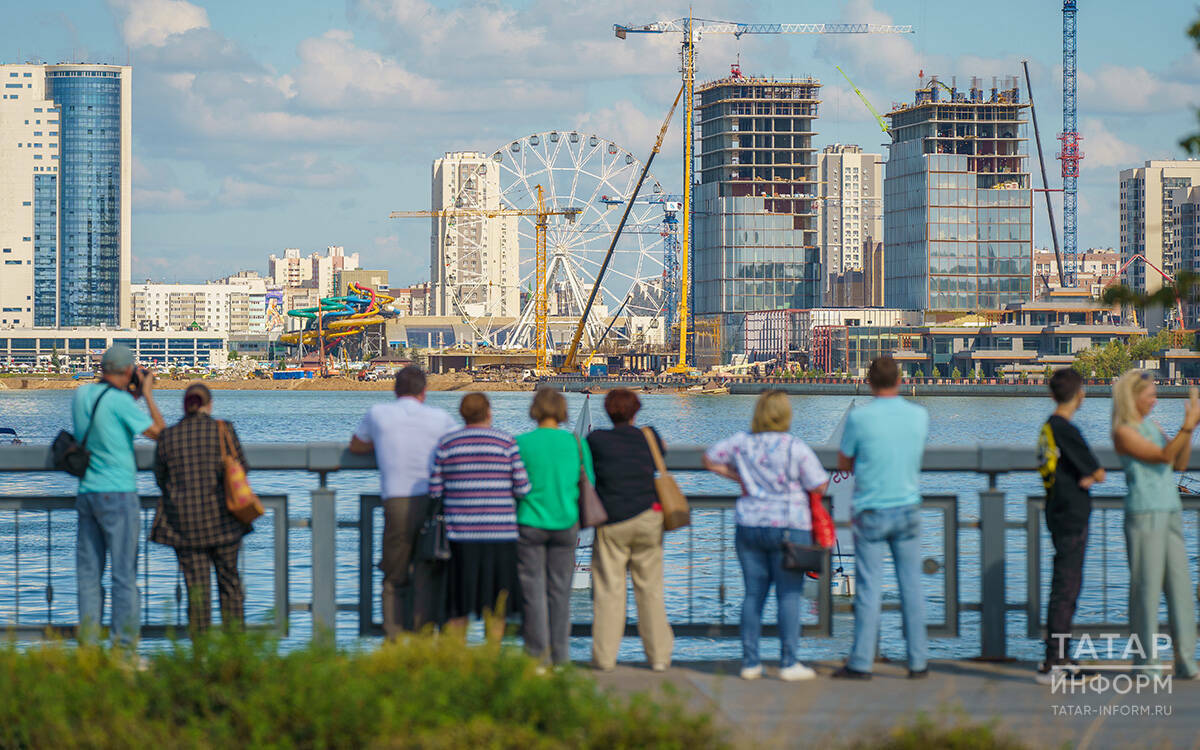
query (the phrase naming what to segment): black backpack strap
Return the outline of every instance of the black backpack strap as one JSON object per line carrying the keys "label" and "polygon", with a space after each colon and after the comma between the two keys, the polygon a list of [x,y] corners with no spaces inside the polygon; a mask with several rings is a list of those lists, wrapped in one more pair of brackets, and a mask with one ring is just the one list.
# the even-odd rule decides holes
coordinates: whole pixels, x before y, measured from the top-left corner
{"label": "black backpack strap", "polygon": [[81,441],[81,445],[86,448],[88,437],[92,428],[97,410],[100,402],[107,393],[114,388],[110,383],[97,398],[93,405],[89,419],[89,423],[85,431]]}

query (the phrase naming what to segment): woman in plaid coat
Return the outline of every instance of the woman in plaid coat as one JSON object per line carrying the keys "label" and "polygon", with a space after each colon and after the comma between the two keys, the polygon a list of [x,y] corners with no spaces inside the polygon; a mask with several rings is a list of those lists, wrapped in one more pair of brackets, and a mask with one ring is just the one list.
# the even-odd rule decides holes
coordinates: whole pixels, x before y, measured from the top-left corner
{"label": "woman in plaid coat", "polygon": [[216,567],[222,620],[225,625],[237,625],[243,621],[244,592],[237,566],[241,538],[253,528],[241,522],[227,510],[219,426],[225,424],[240,463],[245,466],[244,452],[232,425],[212,418],[211,393],[205,385],[197,383],[189,386],[184,395],[184,418],[177,424],[165,429],[158,442],[154,471],[162,495],[151,533],[151,541],[174,547],[187,585],[189,630],[194,634],[208,628],[211,623],[210,579],[212,567]]}

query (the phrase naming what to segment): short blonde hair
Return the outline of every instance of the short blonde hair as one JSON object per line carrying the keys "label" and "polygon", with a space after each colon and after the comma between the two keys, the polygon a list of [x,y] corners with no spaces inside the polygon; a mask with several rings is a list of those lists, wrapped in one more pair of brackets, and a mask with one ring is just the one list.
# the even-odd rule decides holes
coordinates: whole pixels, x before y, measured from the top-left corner
{"label": "short blonde hair", "polygon": [[1113,432],[1119,427],[1138,423],[1143,419],[1136,407],[1136,400],[1153,382],[1152,376],[1147,371],[1135,368],[1128,371],[1121,376],[1113,386],[1112,397],[1112,426]]}
{"label": "short blonde hair", "polygon": [[787,432],[790,428],[792,413],[789,399],[786,393],[780,390],[769,390],[762,393],[757,399],[751,425],[751,433],[772,432]]}
{"label": "short blonde hair", "polygon": [[529,416],[538,423],[545,419],[553,418],[560,424],[567,422],[567,406],[565,398],[558,390],[550,387],[543,387],[536,390],[529,411]]}

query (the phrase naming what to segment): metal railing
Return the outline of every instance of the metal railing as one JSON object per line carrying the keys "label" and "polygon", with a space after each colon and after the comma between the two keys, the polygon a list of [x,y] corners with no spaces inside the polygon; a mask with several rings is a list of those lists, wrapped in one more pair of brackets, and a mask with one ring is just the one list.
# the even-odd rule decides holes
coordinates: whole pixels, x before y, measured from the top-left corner
{"label": "metal railing", "polygon": [[[928,623],[931,637],[956,637],[963,612],[979,612],[979,656],[1003,659],[1007,654],[1009,612],[1025,612],[1029,638],[1041,637],[1041,569],[1047,558],[1041,539],[1041,504],[1036,496],[1024,501],[1025,518],[1008,518],[1005,507],[1006,493],[996,486],[1000,476],[1019,474],[1031,476],[1037,470],[1036,451],[1030,446],[963,445],[929,447],[925,454],[923,472],[975,475],[986,480],[977,492],[964,481],[962,490],[925,496],[922,519],[939,513],[940,523],[923,522],[926,529],[941,529],[941,550],[925,559],[925,575],[943,574],[939,593],[944,603],[942,620]],[[284,471],[317,478],[317,486],[308,491],[312,509],[308,517],[288,517],[287,496],[273,495],[265,499],[273,511],[274,571],[273,627],[286,628],[288,612],[310,611],[315,628],[335,628],[338,611],[357,612],[359,634],[378,634],[380,625],[374,620],[375,562],[379,558],[375,529],[379,495],[358,493],[358,518],[338,521],[336,493],[326,481],[331,473],[375,469],[374,457],[350,454],[343,443],[245,444],[247,463],[255,471]],[[686,618],[672,624],[680,636],[726,637],[737,634],[736,622],[726,617],[727,575],[732,549],[731,495],[690,495],[697,517],[717,514],[716,551],[696,552],[695,528],[668,534],[668,544],[685,548],[684,569],[671,574],[685,579]],[[73,508],[73,497],[18,497],[4,494],[0,482],[0,523],[8,511],[14,512],[14,540],[0,540],[0,567],[11,549],[19,566],[23,511],[51,513]],[[289,535],[303,528],[311,534],[311,601],[288,601]],[[339,603],[337,596],[337,529],[357,530],[358,601]],[[48,448],[43,446],[0,446],[0,474],[17,472],[35,474],[52,471]],[[1008,565],[1009,530],[1024,530],[1026,600],[1012,603],[1007,598]],[[849,603],[832,598],[827,569],[817,591],[817,622],[807,624],[807,632],[820,635],[832,634],[834,613],[849,611]],[[964,562],[964,548],[978,548],[978,601],[961,601],[960,589]],[[680,473],[703,471],[701,447],[673,447],[667,458],[670,470]],[[10,623],[0,616],[0,626],[31,637],[45,631],[46,621],[23,622],[19,611]],[[1122,632],[1127,626],[1112,618],[1080,624],[1080,632]],[[825,467],[832,470],[836,463],[836,447],[817,445],[814,449]],[[1120,513],[1120,499],[1097,498],[1097,516]],[[151,468],[153,446],[138,444],[136,451],[139,470]],[[717,603],[717,615],[708,618],[694,606],[701,595]],[[1121,469],[1112,449],[1097,449],[1102,465],[1111,470]],[[965,503],[978,496],[978,521],[960,517]],[[68,570],[74,561],[46,557],[44,576],[57,561],[59,570]],[[143,635],[152,636],[165,631],[170,624],[150,621]],[[1200,498],[1187,498],[1185,508],[1188,513],[1200,513]],[[702,592],[704,575],[715,576],[714,592]],[[588,634],[591,623],[582,620],[573,627],[576,634]],[[68,633],[72,625],[59,621],[53,629]],[[156,498],[144,497],[143,507],[153,507]],[[1191,469],[1200,468],[1200,456],[1193,456]]]}

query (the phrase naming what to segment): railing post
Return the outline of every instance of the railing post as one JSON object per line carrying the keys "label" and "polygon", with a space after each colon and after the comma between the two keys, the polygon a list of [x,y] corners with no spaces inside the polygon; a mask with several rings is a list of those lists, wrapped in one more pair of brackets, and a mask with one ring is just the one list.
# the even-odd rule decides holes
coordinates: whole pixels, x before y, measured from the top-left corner
{"label": "railing post", "polygon": [[337,526],[335,492],[326,486],[326,471],[319,472],[320,484],[311,494],[312,574],[312,610],[314,637],[320,630],[327,630],[331,634],[335,631],[337,606],[336,593],[336,532]]}
{"label": "railing post", "polygon": [[979,493],[981,543],[980,547],[981,593],[981,658],[989,660],[1002,660],[1006,658],[1006,621],[1007,615],[1005,553],[1006,532],[1004,494],[996,488],[996,474],[988,473],[988,489]]}

